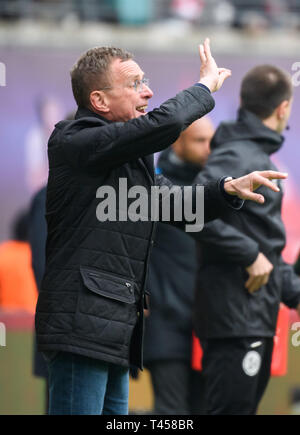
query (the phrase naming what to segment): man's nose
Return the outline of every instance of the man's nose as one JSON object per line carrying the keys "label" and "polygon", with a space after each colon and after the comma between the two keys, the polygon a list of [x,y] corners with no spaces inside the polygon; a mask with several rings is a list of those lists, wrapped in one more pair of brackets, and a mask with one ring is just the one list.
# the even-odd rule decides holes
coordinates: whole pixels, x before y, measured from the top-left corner
{"label": "man's nose", "polygon": [[142,96],[149,99],[154,95],[153,92],[150,87],[145,84],[143,84],[143,89],[141,93]]}

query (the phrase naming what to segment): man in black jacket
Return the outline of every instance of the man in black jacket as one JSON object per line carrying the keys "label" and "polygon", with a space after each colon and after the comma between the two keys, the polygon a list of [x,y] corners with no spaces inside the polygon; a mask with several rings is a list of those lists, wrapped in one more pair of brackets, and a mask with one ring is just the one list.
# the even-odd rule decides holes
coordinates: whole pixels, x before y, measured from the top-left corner
{"label": "man in black jacket", "polygon": [[[199,82],[166,102],[158,109],[146,113],[148,101],[153,95],[141,69],[129,53],[118,48],[102,47],[89,50],[78,60],[71,72],[73,94],[78,105],[75,121],[62,121],[56,125],[48,144],[49,170],[46,207],[47,229],[46,266],[37,306],[36,323],[38,349],[44,352],[48,360],[50,414],[126,414],[128,406],[128,365],[142,367],[142,352],[144,289],[148,261],[154,235],[154,224],[148,216],[142,216],[139,220],[126,218],[133,198],[126,198],[131,188],[140,187],[150,195],[153,185],[171,187],[171,183],[162,176],[154,177],[153,153],[168,147],[188,125],[212,110],[214,103],[211,92],[216,91],[230,74],[228,70],[218,68],[211,54],[208,39],[200,48],[201,67]],[[252,192],[263,183],[273,190],[278,191],[270,178],[285,178],[286,174],[270,172],[254,173],[237,180],[227,180],[225,176],[204,186],[204,221],[218,217],[229,206],[240,208],[244,199],[263,201],[262,195]],[[115,209],[115,213],[106,220],[99,211],[106,199],[99,203],[103,190],[112,198],[117,192],[119,201],[106,202],[108,209]],[[195,205],[197,198],[197,186],[193,185],[192,196]],[[123,191],[119,190],[120,182],[125,180],[128,188]]]}
{"label": "man in black jacket", "polygon": [[[281,260],[281,253],[285,245],[285,231],[281,216],[283,186],[279,181],[280,193],[276,195],[262,187],[259,192],[266,193],[266,202],[260,207],[253,203],[247,202],[239,214],[229,208],[222,218],[207,224],[201,234],[201,244],[199,248],[199,267],[195,308],[195,329],[204,350],[203,371],[206,383],[206,400],[207,412],[213,414],[254,414],[269,380],[274,335],[280,300],[293,309],[300,306],[300,281],[295,278],[292,268]],[[290,113],[292,98],[292,86],[289,76],[276,67],[265,65],[254,68],[246,75],[241,85],[241,105],[236,122],[220,124],[211,143],[212,152],[206,166],[196,179],[200,183],[207,182],[225,172],[239,177],[253,170],[277,170],[269,156],[279,150],[284,140],[281,132],[286,128]]]}

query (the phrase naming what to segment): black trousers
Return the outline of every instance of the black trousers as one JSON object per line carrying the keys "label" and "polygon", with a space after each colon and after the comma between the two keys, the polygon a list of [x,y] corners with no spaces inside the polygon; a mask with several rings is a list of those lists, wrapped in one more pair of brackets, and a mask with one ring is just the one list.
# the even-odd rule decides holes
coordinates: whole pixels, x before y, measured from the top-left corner
{"label": "black trousers", "polygon": [[273,347],[273,338],[252,337],[250,338],[217,339],[201,340],[201,344],[203,349],[203,358],[202,362],[205,387],[205,400],[206,414],[217,415],[232,415],[236,414],[249,415],[256,414],[257,408],[269,381]]}
{"label": "black trousers", "polygon": [[192,370],[188,361],[172,360],[163,360],[153,362],[146,366],[150,371],[154,395],[154,414],[163,415],[202,415],[204,410],[203,397],[204,390],[203,387],[203,378],[201,372]]}

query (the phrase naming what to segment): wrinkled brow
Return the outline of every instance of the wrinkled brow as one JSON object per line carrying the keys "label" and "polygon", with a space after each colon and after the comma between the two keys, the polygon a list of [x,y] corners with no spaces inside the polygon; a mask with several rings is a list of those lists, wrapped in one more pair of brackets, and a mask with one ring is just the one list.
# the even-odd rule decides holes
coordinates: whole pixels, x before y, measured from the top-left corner
{"label": "wrinkled brow", "polygon": [[[134,75],[130,75],[129,78],[129,79],[136,80],[136,79],[138,80],[140,79],[140,75],[138,74]],[[141,77],[143,78],[145,74],[144,74],[143,70],[141,73]]]}

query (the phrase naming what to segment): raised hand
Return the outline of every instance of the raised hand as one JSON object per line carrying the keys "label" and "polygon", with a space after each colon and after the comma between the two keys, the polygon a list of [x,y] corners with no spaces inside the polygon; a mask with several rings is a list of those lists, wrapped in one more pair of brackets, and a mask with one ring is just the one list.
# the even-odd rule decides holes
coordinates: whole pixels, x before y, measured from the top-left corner
{"label": "raised hand", "polygon": [[211,53],[210,46],[210,42],[208,38],[206,38],[203,44],[199,44],[199,54],[201,62],[199,83],[201,83],[205,85],[209,88],[211,92],[215,92],[220,89],[224,82],[226,78],[231,77],[231,70],[224,68],[218,68],[218,67]]}
{"label": "raised hand", "polygon": [[224,183],[224,189],[228,194],[235,195],[242,199],[249,200],[262,204],[264,203],[265,199],[263,195],[254,193],[255,190],[262,185],[267,187],[276,192],[278,192],[281,190],[270,180],[275,179],[286,179],[289,174],[273,171],[255,171],[245,176],[232,180],[228,181]]}

